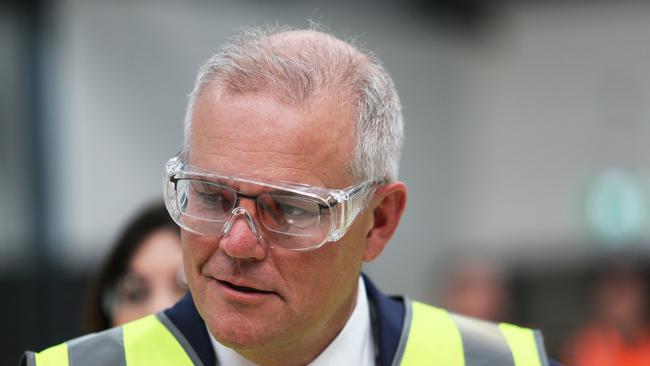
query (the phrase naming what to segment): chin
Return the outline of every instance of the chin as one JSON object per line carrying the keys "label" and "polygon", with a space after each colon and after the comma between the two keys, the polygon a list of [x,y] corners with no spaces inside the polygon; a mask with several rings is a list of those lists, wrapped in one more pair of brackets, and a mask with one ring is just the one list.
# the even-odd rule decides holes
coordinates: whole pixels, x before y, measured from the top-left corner
{"label": "chin", "polygon": [[282,309],[278,309],[277,302],[266,303],[261,306],[254,306],[248,307],[244,305],[230,303],[215,292],[211,291],[208,285],[202,296],[196,296],[196,305],[210,332],[221,344],[236,350],[243,350],[271,344],[283,334],[282,329],[276,325],[283,323]]}
{"label": "chin", "polygon": [[262,325],[258,322],[251,319],[242,319],[237,316],[230,316],[221,314],[223,316],[218,316],[207,324],[212,335],[222,344],[230,348],[237,350],[243,350],[257,347],[264,344],[268,344],[268,342],[273,336],[272,327],[269,329],[268,325]]}

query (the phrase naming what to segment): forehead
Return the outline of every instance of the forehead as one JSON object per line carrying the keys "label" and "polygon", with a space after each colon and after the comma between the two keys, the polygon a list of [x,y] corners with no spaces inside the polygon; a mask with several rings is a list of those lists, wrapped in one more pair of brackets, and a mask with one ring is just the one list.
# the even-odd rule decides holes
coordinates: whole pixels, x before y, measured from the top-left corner
{"label": "forehead", "polygon": [[354,182],[348,171],[354,148],[355,122],[355,110],[350,102],[339,98],[320,98],[302,106],[290,105],[280,101],[268,93],[249,93],[240,95],[224,94],[214,87],[208,87],[198,98],[192,116],[189,158],[191,164],[207,169],[231,172],[262,179],[279,180],[316,185],[331,188],[342,188]]}

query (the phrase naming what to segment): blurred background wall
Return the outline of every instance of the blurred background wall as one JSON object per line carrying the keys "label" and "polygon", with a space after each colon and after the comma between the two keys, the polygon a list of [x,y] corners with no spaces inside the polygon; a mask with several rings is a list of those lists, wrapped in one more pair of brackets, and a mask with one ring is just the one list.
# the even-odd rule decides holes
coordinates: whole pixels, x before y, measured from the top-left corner
{"label": "blurred background wall", "polygon": [[469,254],[492,259],[509,274],[513,289],[513,320],[544,329],[551,353],[556,355],[567,334],[584,318],[586,285],[593,267],[604,257],[623,251],[643,257],[649,252],[648,191],[650,184],[650,72],[650,5],[641,1],[598,2],[490,1],[290,1],[128,1],[5,1],[0,7],[0,158],[3,173],[0,183],[0,274],[3,322],[10,325],[1,335],[1,364],[12,364],[24,348],[37,349],[79,334],[79,310],[84,286],[121,226],[141,206],[160,196],[162,164],[182,147],[182,117],[197,67],[237,28],[271,22],[305,27],[311,18],[343,37],[354,37],[380,57],[393,76],[404,105],[406,137],[400,178],[409,185],[411,200],[400,228],[382,257],[366,269],[383,290],[438,303],[443,280],[457,259]]}

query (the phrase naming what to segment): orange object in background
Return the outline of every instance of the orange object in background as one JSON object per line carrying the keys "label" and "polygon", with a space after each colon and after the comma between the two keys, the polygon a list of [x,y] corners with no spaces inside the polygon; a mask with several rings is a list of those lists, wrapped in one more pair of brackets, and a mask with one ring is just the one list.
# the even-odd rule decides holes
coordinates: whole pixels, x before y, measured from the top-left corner
{"label": "orange object in background", "polygon": [[650,366],[650,325],[647,312],[648,301],[646,292],[648,288],[642,269],[631,262],[618,260],[604,266],[595,284],[594,291],[594,309],[593,320],[581,328],[565,349],[565,358],[564,363],[569,366]]}
{"label": "orange object in background", "polygon": [[584,366],[646,366],[650,365],[650,332],[646,331],[642,337],[633,341],[625,341],[619,331],[613,327],[609,328],[594,326],[580,332],[573,344],[573,353],[572,359],[567,360],[567,365]]}

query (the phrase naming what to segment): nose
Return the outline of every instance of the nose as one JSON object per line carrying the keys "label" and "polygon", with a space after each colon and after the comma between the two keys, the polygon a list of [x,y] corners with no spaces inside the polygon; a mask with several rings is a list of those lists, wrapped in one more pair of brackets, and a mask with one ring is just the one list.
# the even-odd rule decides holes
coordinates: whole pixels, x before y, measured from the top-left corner
{"label": "nose", "polygon": [[226,224],[224,228],[224,235],[220,240],[220,245],[227,255],[233,258],[242,259],[263,260],[267,254],[268,247],[260,235],[255,222],[251,214],[244,207],[239,207],[234,210],[231,218]]}

